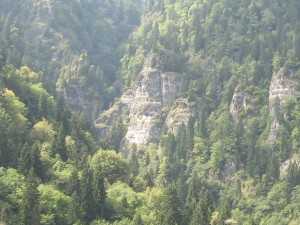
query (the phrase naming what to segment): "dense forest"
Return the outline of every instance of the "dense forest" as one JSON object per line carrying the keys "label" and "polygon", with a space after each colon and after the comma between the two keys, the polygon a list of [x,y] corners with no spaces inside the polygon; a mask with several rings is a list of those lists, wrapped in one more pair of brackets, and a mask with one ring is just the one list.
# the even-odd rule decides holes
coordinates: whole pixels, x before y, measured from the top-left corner
{"label": "dense forest", "polygon": [[48,0],[0,0],[0,225],[300,225],[300,0]]}

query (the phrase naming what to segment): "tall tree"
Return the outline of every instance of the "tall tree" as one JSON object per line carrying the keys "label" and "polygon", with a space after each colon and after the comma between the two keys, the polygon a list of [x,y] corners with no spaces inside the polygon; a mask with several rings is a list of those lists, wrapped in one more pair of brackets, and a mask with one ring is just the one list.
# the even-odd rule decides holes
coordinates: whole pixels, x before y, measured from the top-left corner
{"label": "tall tree", "polygon": [[178,192],[177,194],[176,188],[174,184],[171,184],[166,188],[163,201],[162,203],[162,207],[160,210],[159,221],[161,225],[171,225],[169,224],[176,225],[181,225],[183,221],[182,213],[180,201],[178,197]]}
{"label": "tall tree", "polygon": [[55,139],[54,148],[55,151],[59,154],[63,161],[66,161],[67,159],[67,154],[66,150],[65,141],[66,132],[63,124],[61,124],[58,131],[57,135]]}
{"label": "tall tree", "polygon": [[96,215],[103,218],[105,214],[106,202],[106,193],[104,179],[103,175],[96,172],[95,172],[93,176],[93,195],[96,206]]}
{"label": "tall tree", "polygon": [[26,182],[26,186],[24,194],[24,198],[22,202],[22,209],[23,221],[24,225],[40,225],[40,221],[39,200],[39,193],[37,189],[37,184],[36,179],[33,174],[35,174],[31,171],[28,178]]}
{"label": "tall tree", "polygon": [[87,167],[89,166],[85,166],[82,172],[82,175],[80,185],[80,196],[81,208],[83,212],[83,220],[89,222],[90,222],[96,218],[97,213],[96,211],[97,207],[95,199],[93,193],[94,193],[93,188],[93,182],[92,171]]}

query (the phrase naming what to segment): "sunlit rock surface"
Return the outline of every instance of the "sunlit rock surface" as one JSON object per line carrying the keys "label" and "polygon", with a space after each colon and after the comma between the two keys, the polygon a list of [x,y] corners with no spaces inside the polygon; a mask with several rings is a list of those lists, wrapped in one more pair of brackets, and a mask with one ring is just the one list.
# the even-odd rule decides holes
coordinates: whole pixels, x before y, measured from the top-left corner
{"label": "sunlit rock surface", "polygon": [[128,89],[112,107],[102,114],[100,116],[96,121],[95,125],[98,130],[101,137],[109,135],[111,129],[116,121],[117,117],[121,115],[123,124],[126,124],[127,129],[122,142],[122,148],[126,151],[133,145],[138,147],[152,143],[157,143],[159,140],[164,127],[167,127],[168,132],[175,133],[179,126],[183,124],[186,126],[192,114],[189,103],[186,99],[179,98],[181,91],[183,82],[179,73],[167,72],[161,70],[156,56],[150,56],[146,61],[144,66],[131,88]]}
{"label": "sunlit rock surface", "polygon": [[299,96],[299,91],[297,90],[298,86],[298,81],[293,70],[283,67],[276,73],[274,73],[271,82],[269,89],[269,108],[271,120],[270,131],[268,140],[271,144],[275,142],[281,125],[280,116],[284,119],[284,106],[288,101],[290,99]]}

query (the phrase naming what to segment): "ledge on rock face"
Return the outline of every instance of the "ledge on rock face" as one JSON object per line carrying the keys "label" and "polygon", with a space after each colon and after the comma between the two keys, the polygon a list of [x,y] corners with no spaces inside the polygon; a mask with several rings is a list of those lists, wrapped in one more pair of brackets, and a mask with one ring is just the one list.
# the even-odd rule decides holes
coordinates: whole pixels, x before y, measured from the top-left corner
{"label": "ledge on rock face", "polygon": [[294,70],[283,67],[276,73],[274,73],[271,82],[269,89],[269,108],[271,119],[270,133],[269,134],[268,143],[272,144],[276,141],[281,124],[281,122],[278,117],[278,114],[284,114],[283,109],[285,103],[291,98],[300,96],[298,89],[298,81],[295,75],[295,71]]}
{"label": "ledge on rock face", "polygon": [[272,109],[278,100],[279,105],[282,106],[290,96],[291,97],[299,96],[299,92],[297,90],[298,85],[298,81],[296,79],[294,71],[290,69],[283,67],[276,73],[274,73],[272,78],[269,90],[269,103],[270,109]]}

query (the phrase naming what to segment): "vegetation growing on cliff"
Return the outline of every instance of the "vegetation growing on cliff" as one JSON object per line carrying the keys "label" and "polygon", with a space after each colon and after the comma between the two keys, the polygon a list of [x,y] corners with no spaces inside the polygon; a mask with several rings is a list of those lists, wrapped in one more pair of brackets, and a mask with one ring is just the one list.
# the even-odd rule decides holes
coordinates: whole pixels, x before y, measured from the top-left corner
{"label": "vegetation growing on cliff", "polygon": [[[148,0],[143,3],[132,0],[111,1],[3,0],[0,4],[0,223],[11,225],[222,225],[228,224],[251,225],[299,225],[300,203],[300,130],[299,84],[300,78],[300,1],[293,0]],[[134,145],[124,151],[122,140],[127,129],[122,117],[112,129],[111,141],[102,138],[93,125],[90,103],[100,101],[97,111],[108,108],[116,96],[139,79],[138,75],[148,56],[155,54],[158,58],[161,72],[177,72],[185,80],[180,95],[191,104],[193,115],[188,123],[172,134],[162,129],[160,140],[142,147]]]}

